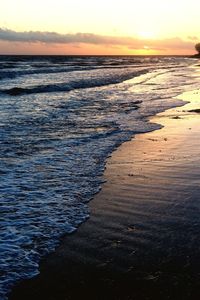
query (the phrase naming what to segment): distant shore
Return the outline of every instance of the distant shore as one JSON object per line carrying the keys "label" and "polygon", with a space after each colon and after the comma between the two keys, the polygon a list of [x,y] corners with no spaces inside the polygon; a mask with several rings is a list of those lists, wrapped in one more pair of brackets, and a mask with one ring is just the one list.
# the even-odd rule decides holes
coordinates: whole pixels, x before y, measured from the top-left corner
{"label": "distant shore", "polygon": [[198,53],[199,54],[195,54],[190,57],[194,58],[200,58],[200,54]]}
{"label": "distant shore", "polygon": [[77,299],[110,300],[177,299],[199,299],[200,295],[199,271],[200,263],[200,242],[199,238],[200,224],[199,211],[200,175],[200,92],[185,94],[185,100],[192,101],[182,107],[171,109],[159,114],[150,120],[165,126],[161,129],[150,133],[141,134],[120,146],[107,161],[105,176],[106,182],[101,191],[89,205],[91,210],[91,216],[89,220],[80,226],[76,233],[65,236],[57,250],[42,261],[40,267],[40,275],[17,285],[10,295],[9,300],[60,300]]}

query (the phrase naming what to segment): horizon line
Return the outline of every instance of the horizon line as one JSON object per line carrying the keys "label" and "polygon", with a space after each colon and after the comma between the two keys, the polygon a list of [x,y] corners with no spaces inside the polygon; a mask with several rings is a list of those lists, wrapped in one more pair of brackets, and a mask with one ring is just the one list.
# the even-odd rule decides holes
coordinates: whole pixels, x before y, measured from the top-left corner
{"label": "horizon line", "polygon": [[183,57],[192,57],[196,54],[0,54],[0,56],[72,56],[76,57],[81,56],[86,57],[90,56],[97,57],[103,57],[107,56],[110,57],[119,56],[123,57],[130,56],[165,56],[172,57],[170,56]]}

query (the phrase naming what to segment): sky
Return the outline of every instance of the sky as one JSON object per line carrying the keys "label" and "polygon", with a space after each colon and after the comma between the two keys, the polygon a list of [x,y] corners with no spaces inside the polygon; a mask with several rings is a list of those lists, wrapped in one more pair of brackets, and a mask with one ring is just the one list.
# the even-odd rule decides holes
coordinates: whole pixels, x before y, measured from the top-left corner
{"label": "sky", "polygon": [[200,1],[196,0],[119,0],[28,0],[0,0],[0,54],[60,54],[77,55],[81,54],[85,55],[89,54],[102,55],[168,55],[172,54],[189,55],[195,53],[194,46],[200,40],[199,23]]}

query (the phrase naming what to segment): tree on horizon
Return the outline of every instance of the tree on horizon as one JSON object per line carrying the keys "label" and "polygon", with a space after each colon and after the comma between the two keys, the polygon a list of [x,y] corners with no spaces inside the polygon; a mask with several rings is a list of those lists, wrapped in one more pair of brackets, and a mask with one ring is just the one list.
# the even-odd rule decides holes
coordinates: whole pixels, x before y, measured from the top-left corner
{"label": "tree on horizon", "polygon": [[200,43],[197,43],[195,46],[195,48],[199,55],[200,55]]}

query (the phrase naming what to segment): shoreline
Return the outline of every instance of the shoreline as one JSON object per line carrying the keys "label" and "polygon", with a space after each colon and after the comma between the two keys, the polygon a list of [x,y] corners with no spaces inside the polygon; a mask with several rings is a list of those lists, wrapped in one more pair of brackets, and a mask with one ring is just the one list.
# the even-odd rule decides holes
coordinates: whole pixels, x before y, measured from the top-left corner
{"label": "shoreline", "polygon": [[102,189],[89,204],[91,212],[89,219],[79,227],[76,232],[64,237],[56,251],[42,260],[40,266],[40,274],[35,278],[21,282],[13,289],[8,300],[38,299],[51,300],[88,298],[92,299],[196,299],[200,296],[199,287],[199,257],[200,243],[197,238],[200,227],[198,219],[198,195],[200,190],[198,187],[200,167],[200,133],[199,116],[197,111],[190,112],[199,108],[198,99],[198,94],[187,94],[185,100],[190,98],[191,102],[181,107],[170,109],[151,118],[151,122],[162,124],[164,128],[148,133],[138,134],[130,141],[124,143],[112,153],[112,157],[107,160],[104,176],[107,181],[103,184]]}

